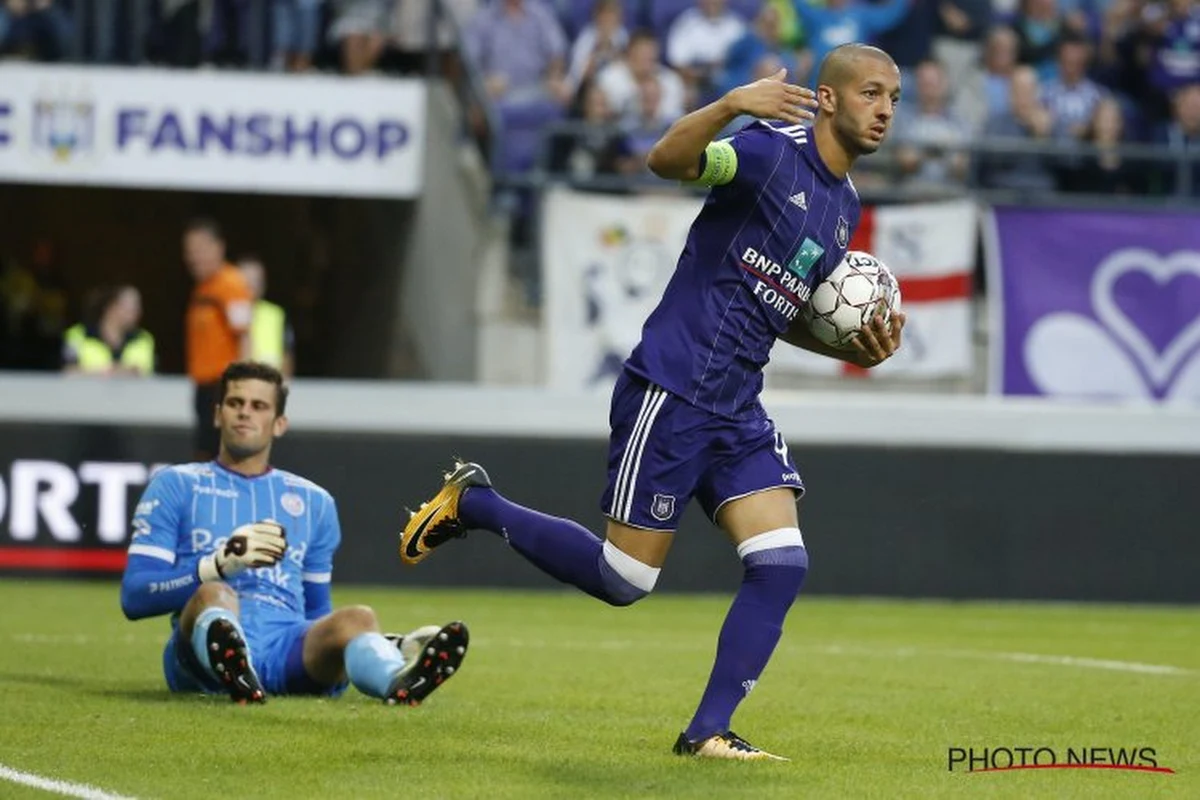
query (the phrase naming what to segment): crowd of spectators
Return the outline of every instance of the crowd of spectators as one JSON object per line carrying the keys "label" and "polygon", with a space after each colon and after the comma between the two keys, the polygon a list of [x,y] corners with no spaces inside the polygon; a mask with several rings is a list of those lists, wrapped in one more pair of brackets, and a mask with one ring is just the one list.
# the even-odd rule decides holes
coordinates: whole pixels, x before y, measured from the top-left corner
{"label": "crowd of spectators", "polygon": [[[1164,194],[1183,189],[1184,170],[1170,164],[1133,163],[1118,150],[1123,143],[1158,144],[1166,154],[1189,153],[1200,147],[1200,0],[439,0],[446,18],[436,30],[438,51],[463,53],[503,129],[496,171],[520,175],[539,165],[580,180],[600,175],[634,176],[644,173],[643,155],[671,122],[731,88],[785,68],[793,82],[809,84],[823,55],[844,41],[873,41],[893,54],[905,75],[903,107],[884,157],[865,161],[858,184],[945,188],[965,186]],[[231,65],[300,72],[317,69],[353,74],[402,72],[422,68],[430,29],[430,0],[0,0],[0,56],[113,63],[140,61],[174,66]],[[1023,150],[996,152],[977,143],[1092,144],[1086,154],[1049,156]],[[1191,193],[1200,192],[1200,180],[1189,180]]]}
{"label": "crowd of spectators", "polygon": [[[811,0],[492,0],[464,19],[464,50],[486,85],[505,131],[500,169],[517,175],[539,165],[580,180],[643,173],[643,155],[673,120],[731,88],[786,68],[792,81],[811,85],[815,66],[830,49],[848,41],[873,41],[894,55],[904,74],[904,95],[892,138],[881,157],[863,162],[857,183],[947,190],[972,185],[992,188],[1169,194],[1179,189],[1180,169],[1168,160],[1133,162],[1119,151],[1122,144],[1158,144],[1171,155],[1200,149],[1200,1],[1187,0]],[[561,130],[545,149],[546,129]],[[1064,154],[1074,144],[1091,146],[1074,155]],[[1191,180],[1190,192],[1200,195],[1200,180]]]}

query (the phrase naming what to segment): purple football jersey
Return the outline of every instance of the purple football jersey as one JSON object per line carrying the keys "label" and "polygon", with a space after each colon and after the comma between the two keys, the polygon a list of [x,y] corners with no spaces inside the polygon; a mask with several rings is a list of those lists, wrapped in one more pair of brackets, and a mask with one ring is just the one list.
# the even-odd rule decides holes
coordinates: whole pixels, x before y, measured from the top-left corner
{"label": "purple football jersey", "polygon": [[731,182],[713,188],[693,225],[675,271],[660,302],[644,324],[641,341],[625,363],[627,369],[700,408],[734,419],[764,415],[758,399],[763,383],[762,372],[776,338],[788,328],[815,288],[841,261],[859,221],[860,202],[850,179],[837,180],[820,158],[811,129],[798,125],[783,126],[756,120],[727,140],[738,156],[736,172]]}

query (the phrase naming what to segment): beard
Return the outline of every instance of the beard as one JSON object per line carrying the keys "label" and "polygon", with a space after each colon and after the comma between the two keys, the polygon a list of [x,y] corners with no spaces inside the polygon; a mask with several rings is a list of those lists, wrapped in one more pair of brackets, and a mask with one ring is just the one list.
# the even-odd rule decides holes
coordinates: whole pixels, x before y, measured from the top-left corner
{"label": "beard", "polygon": [[847,152],[855,158],[875,153],[882,145],[882,140],[876,142],[859,133],[856,125],[851,121],[843,118],[837,121],[834,127],[840,142]]}
{"label": "beard", "polygon": [[261,445],[241,444],[225,441],[223,445],[226,452],[234,461],[242,461],[251,458],[260,454],[267,448],[267,445]]}

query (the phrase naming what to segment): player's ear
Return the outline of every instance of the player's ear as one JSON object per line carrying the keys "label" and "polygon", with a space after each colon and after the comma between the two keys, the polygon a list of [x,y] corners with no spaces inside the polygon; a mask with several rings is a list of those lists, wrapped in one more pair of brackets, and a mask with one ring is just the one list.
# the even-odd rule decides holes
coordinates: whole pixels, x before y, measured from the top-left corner
{"label": "player's ear", "polygon": [[288,428],[288,418],[284,415],[275,418],[273,425],[273,437],[276,438],[283,436],[286,432]]}
{"label": "player's ear", "polygon": [[823,84],[817,86],[817,97],[820,111],[826,114],[831,114],[835,112],[837,108],[837,94],[833,87]]}

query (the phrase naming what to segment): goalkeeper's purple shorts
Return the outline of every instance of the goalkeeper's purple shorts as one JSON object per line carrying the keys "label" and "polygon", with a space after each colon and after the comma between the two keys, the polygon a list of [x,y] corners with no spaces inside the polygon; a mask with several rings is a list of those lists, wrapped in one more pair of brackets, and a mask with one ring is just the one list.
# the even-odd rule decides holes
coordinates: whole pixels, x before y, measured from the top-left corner
{"label": "goalkeeper's purple shorts", "polygon": [[613,520],[641,529],[675,531],[687,503],[694,496],[714,523],[718,510],[727,502],[773,488],[791,488],[799,499],[805,488],[782,435],[764,411],[744,420],[734,420],[701,409],[660,387],[624,370],[614,386],[610,415],[611,434],[609,449],[608,484],[601,501],[603,513]]}
{"label": "goalkeeper's purple shorts", "polygon": [[[336,696],[343,693],[348,685],[344,682],[331,687],[317,683],[309,676],[303,666],[303,647],[304,639],[313,622],[289,619],[259,620],[253,629],[245,630],[252,665],[268,695],[298,694]],[[166,645],[163,655],[164,674],[169,688],[176,692],[198,692],[224,694],[225,690],[198,660],[188,639],[176,628]]]}

